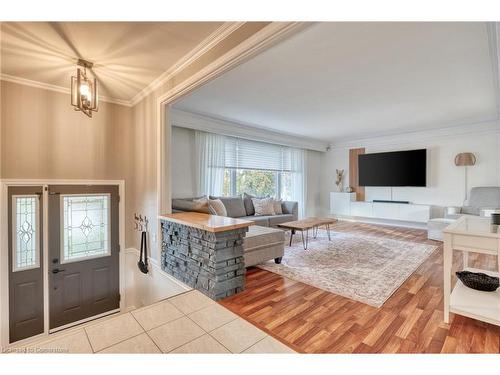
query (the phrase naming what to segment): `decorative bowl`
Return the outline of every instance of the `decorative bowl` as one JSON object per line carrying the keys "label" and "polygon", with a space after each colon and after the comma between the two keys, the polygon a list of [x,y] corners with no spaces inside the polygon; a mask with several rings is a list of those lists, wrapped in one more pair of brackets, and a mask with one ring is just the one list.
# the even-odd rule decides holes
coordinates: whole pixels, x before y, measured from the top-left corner
{"label": "decorative bowl", "polygon": [[462,271],[460,272],[456,272],[456,276],[461,280],[464,285],[475,290],[493,292],[500,286],[499,277],[493,277],[483,273],[478,273],[467,271]]}

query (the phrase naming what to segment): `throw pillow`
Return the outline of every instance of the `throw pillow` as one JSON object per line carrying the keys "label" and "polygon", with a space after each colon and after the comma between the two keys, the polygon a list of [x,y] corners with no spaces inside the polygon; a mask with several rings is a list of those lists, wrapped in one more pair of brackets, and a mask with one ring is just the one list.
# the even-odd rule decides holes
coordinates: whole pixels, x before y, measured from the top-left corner
{"label": "throw pillow", "polygon": [[247,217],[248,216],[252,216],[255,215],[255,210],[254,206],[252,202],[252,198],[256,198],[260,199],[269,198],[269,196],[265,196],[259,197],[246,193],[243,193],[243,199],[246,212]]}
{"label": "throw pillow", "polygon": [[220,199],[213,199],[215,200],[210,199],[209,202],[209,208],[210,212],[212,215],[223,216],[227,216],[227,212],[225,207],[223,203]]}
{"label": "throw pillow", "polygon": [[280,199],[273,199],[273,207],[275,215],[279,215],[283,214],[282,207],[282,200]]}
{"label": "throw pillow", "polygon": [[273,199],[271,198],[260,199],[256,198],[252,198],[252,202],[254,206],[255,212],[255,216],[275,215],[274,214],[274,208]]}

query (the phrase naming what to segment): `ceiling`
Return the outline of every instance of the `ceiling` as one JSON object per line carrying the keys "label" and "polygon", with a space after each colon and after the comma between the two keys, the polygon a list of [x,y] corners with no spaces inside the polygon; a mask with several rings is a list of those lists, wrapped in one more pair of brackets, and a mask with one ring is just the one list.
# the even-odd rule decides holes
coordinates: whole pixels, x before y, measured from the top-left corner
{"label": "ceiling", "polygon": [[100,94],[122,101],[131,101],[135,96],[192,50],[219,27],[223,24],[216,22],[2,22],[1,26],[1,70],[2,74],[67,88],[69,84],[71,75],[75,75],[75,64],[79,57],[94,62],[93,71],[100,82]]}
{"label": "ceiling", "polygon": [[248,61],[178,101],[174,106],[180,109],[296,135],[331,141],[336,141],[487,121],[497,118],[498,64],[496,52],[496,32],[487,33],[496,27],[485,23],[332,23],[316,23]]}

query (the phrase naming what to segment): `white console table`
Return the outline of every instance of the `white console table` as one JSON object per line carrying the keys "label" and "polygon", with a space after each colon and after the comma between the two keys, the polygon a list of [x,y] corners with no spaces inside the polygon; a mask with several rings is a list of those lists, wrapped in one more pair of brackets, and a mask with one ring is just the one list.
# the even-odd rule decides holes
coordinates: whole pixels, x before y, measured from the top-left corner
{"label": "white console table", "polygon": [[498,226],[491,226],[491,218],[484,218],[473,216],[464,216],[443,230],[444,239],[444,322],[449,323],[450,312],[500,326],[500,288],[493,292],[485,292],[474,290],[465,286],[459,279],[451,292],[451,275],[453,255],[454,250],[463,251],[464,269],[473,272],[482,272],[492,276],[499,276],[499,273],[469,268],[468,263],[468,253],[472,252],[497,256],[498,266],[500,271],[500,231]]}
{"label": "white console table", "polygon": [[356,193],[330,192],[330,213],[335,216],[340,217],[355,217],[399,221],[421,223],[426,223],[430,219],[431,205],[393,203],[362,201],[356,201]]}

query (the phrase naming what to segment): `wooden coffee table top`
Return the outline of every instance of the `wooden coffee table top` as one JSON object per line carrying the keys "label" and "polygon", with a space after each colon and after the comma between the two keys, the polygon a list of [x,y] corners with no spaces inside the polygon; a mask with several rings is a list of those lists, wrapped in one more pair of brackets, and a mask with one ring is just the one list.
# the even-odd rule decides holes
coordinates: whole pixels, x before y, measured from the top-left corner
{"label": "wooden coffee table top", "polygon": [[325,218],[311,217],[303,219],[300,220],[287,222],[279,224],[278,223],[278,227],[287,228],[287,229],[304,230],[310,229],[318,226],[336,223],[338,220],[334,218]]}

